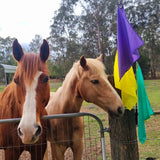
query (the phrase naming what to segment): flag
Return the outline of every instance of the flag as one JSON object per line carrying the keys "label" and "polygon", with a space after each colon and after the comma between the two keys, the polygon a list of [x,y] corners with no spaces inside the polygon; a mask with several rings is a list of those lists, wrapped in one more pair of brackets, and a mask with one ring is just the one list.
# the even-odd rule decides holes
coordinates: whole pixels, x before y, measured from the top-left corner
{"label": "flag", "polygon": [[115,87],[121,90],[122,100],[125,107],[130,110],[136,105],[137,101],[137,97],[136,93],[137,87],[136,81],[132,66],[134,62],[138,60],[139,57],[138,48],[144,44],[144,43],[138,35],[133,29],[131,25],[129,23],[126,16],[123,6],[120,8],[118,4],[117,13],[117,43],[118,53],[116,54],[114,68],[114,75]]}
{"label": "flag", "polygon": [[140,67],[137,61],[137,82],[138,90],[137,88],[138,94],[138,133],[139,141],[143,144],[145,142],[146,138],[145,124],[145,120],[149,119],[151,115],[155,114],[154,113],[150,105],[150,103],[148,99],[148,97],[146,93],[144,81],[142,72]]}
{"label": "flag", "polygon": [[138,92],[138,130],[139,142],[144,143],[146,139],[145,122],[145,120],[150,118],[150,116],[154,113],[150,105],[146,92],[142,73],[139,65],[137,61],[137,83],[136,81],[132,66],[134,62],[138,60],[140,56],[138,52],[138,48],[142,46],[144,43],[138,35],[133,29],[129,23],[126,16],[123,6],[121,7],[118,6],[117,11],[117,46],[118,50],[115,57],[114,70],[114,75],[115,87],[121,90],[122,98],[123,104],[124,102],[124,106],[130,110],[134,107],[137,102],[137,100],[136,89]]}
{"label": "flag", "polygon": [[124,10],[123,6],[120,8],[118,5],[117,14],[117,32],[118,56],[119,54],[118,59],[119,73],[120,79],[122,78],[126,71],[128,71],[135,61],[136,62],[139,58],[140,56],[138,52],[138,48],[144,44],[144,43],[129,23]]}
{"label": "flag", "polygon": [[137,85],[135,77],[132,66],[124,75],[121,79],[120,81],[119,73],[118,60],[118,55],[116,51],[116,53],[114,65],[114,77],[115,87],[121,90],[121,95],[123,103],[126,108],[130,110],[136,105],[137,101],[137,94],[136,96]]}

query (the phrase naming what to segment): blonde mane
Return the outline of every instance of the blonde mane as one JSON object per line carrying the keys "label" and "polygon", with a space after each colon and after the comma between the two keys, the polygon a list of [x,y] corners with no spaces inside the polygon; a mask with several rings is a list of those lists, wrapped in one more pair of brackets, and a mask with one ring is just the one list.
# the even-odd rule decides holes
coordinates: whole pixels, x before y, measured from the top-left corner
{"label": "blonde mane", "polygon": [[[75,79],[79,80],[83,73],[84,68],[83,70],[82,66],[81,68],[80,61],[76,62],[75,62],[70,70],[67,74],[63,83],[63,84],[61,85],[66,87],[68,85],[72,84],[75,80]],[[96,74],[101,74],[103,72],[104,74],[105,68],[105,67],[103,63],[100,60],[88,58],[86,59],[87,61],[87,66],[89,67],[91,74],[95,73],[94,74],[98,73]]]}
{"label": "blonde mane", "polygon": [[[103,109],[104,111],[109,113],[109,114],[118,116],[122,115],[123,111],[122,112],[123,106],[122,101],[116,92],[110,84],[105,73],[105,68],[103,64],[100,60],[100,58],[95,59],[87,58],[82,56],[79,61],[74,63],[73,66],[68,73],[62,85],[52,96],[46,108],[49,115],[58,114],[71,113],[75,113],[80,112],[82,105],[84,100],[88,102],[93,103]],[[51,120],[51,137],[50,141],[55,143],[51,143],[52,154],[54,158],[52,159],[64,159],[64,155],[67,148],[70,147],[72,150],[74,159],[82,159],[83,149],[83,145],[84,147],[83,140],[84,126],[83,118],[79,117],[75,117],[68,120],[64,119],[55,119]],[[78,138],[81,141],[77,141]]]}

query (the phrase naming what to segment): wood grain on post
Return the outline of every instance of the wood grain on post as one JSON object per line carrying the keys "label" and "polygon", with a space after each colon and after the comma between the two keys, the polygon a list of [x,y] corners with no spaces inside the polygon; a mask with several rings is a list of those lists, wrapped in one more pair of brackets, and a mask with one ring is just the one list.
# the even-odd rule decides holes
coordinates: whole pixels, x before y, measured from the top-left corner
{"label": "wood grain on post", "polygon": [[[135,112],[133,108],[131,111],[130,111],[126,109],[125,112],[124,116],[120,118],[113,118],[113,119],[109,117],[109,127],[111,132],[110,133],[111,152],[111,156],[112,160],[139,160],[138,144],[137,140],[136,125],[135,116]],[[114,88],[114,80],[113,76],[109,76],[108,78],[110,82],[113,86]],[[121,97],[121,93],[120,90],[117,90],[117,91]]]}

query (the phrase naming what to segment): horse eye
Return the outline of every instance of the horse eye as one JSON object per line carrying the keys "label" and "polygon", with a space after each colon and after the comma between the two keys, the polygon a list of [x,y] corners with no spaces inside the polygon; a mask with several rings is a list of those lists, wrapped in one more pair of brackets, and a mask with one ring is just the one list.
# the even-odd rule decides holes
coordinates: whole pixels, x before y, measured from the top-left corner
{"label": "horse eye", "polygon": [[47,100],[43,99],[42,103],[45,103],[46,101]]}
{"label": "horse eye", "polygon": [[18,84],[19,83],[17,78],[14,78],[14,81],[17,86]]}
{"label": "horse eye", "polygon": [[49,79],[48,75],[47,77],[46,75],[43,80],[44,83],[47,83]]}
{"label": "horse eye", "polygon": [[91,80],[91,83],[96,84],[100,83],[99,82],[98,80]]}

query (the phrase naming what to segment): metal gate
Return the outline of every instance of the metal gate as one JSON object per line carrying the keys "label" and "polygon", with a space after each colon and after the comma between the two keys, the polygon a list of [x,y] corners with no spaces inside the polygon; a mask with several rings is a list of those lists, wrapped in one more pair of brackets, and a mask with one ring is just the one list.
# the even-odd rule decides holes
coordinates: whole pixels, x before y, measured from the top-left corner
{"label": "metal gate", "polygon": [[[97,160],[99,159],[106,160],[106,154],[105,143],[104,132],[108,132],[109,131],[108,128],[104,128],[101,119],[95,115],[90,113],[73,113],[69,114],[63,114],[51,115],[43,116],[42,119],[56,119],[65,118],[67,122],[68,117],[69,118],[78,117],[83,117],[84,129],[84,145],[83,160]],[[0,120],[0,125],[4,123],[16,123],[20,121],[20,118],[17,118],[13,119],[8,119]],[[20,160],[31,160],[29,152],[24,151],[21,155],[19,159]],[[73,155],[71,149],[67,149],[66,153],[65,154],[65,160],[71,160],[73,159]],[[51,148],[47,149],[47,159],[50,160],[51,158],[51,153],[50,149]],[[0,151],[0,160],[3,160],[4,158],[4,151],[2,148]],[[13,148],[16,147],[18,146],[9,146]]]}

